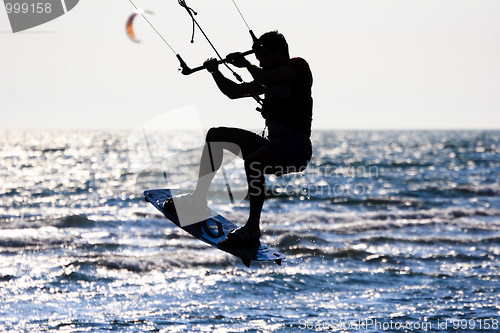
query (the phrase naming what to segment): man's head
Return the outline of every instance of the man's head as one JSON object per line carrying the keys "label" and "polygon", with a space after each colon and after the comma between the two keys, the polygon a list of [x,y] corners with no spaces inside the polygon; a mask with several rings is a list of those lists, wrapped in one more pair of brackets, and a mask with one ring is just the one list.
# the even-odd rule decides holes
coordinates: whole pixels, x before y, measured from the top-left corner
{"label": "man's head", "polygon": [[262,68],[272,69],[281,65],[290,58],[289,55],[288,45],[283,35],[277,31],[271,31],[264,34],[254,43],[253,48],[256,52],[255,53],[257,58],[261,63]]}

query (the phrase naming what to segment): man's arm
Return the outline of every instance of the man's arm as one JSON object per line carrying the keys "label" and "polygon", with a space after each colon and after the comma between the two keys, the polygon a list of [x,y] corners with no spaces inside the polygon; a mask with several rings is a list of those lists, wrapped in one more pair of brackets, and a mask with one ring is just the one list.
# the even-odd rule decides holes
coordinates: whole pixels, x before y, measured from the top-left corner
{"label": "man's arm", "polygon": [[291,81],[295,78],[296,74],[294,70],[288,66],[280,66],[272,70],[264,69],[252,64],[246,59],[238,52],[227,55],[227,57],[234,66],[241,68],[246,68],[250,73],[256,82],[264,86],[270,87],[282,83]]}
{"label": "man's arm", "polygon": [[251,91],[254,92],[254,95],[258,95],[259,90],[253,82],[249,83],[237,83],[231,80],[226,77],[218,70],[218,66],[215,59],[209,59],[203,64],[212,75],[213,78],[221,92],[231,99],[236,99],[244,97],[252,97]]}
{"label": "man's arm", "polygon": [[231,99],[235,99],[239,98],[246,97],[244,93],[244,84],[239,84],[227,78],[218,70],[211,73],[213,78],[221,92]]}

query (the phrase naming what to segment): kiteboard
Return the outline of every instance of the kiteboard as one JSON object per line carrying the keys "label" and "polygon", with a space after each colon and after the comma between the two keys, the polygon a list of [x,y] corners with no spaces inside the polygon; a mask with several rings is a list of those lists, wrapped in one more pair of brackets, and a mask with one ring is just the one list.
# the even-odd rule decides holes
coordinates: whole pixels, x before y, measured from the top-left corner
{"label": "kiteboard", "polygon": [[196,238],[218,249],[240,258],[244,264],[249,268],[251,261],[272,261],[281,266],[281,263],[285,256],[262,242],[260,242],[260,246],[246,249],[232,249],[221,246],[219,248],[219,243],[226,239],[229,232],[239,227],[211,209],[212,217],[202,221],[184,226],[181,225],[179,218],[175,212],[163,212],[163,206],[165,201],[172,197],[172,190],[168,189],[144,190],[145,201],[149,202],[165,216],[170,221]]}

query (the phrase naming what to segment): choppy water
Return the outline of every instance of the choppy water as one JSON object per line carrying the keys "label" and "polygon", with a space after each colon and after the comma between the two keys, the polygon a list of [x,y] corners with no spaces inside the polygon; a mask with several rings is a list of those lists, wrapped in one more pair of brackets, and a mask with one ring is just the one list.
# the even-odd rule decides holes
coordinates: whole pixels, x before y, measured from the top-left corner
{"label": "choppy water", "polygon": [[[193,187],[202,138],[190,132],[149,135],[146,143],[134,139],[129,132],[1,131],[0,140],[0,331],[19,332],[61,331],[272,332],[341,331],[345,332],[480,331],[500,331],[500,131],[315,132],[313,161],[305,174],[268,178],[269,196],[263,216],[264,241],[288,256],[282,268],[271,263],[253,263],[248,269],[236,258],[205,245],[174,226],[143,201],[142,191],[174,185],[185,188]],[[244,224],[248,208],[246,200],[234,205],[228,203],[223,177],[219,177],[213,186],[212,206],[237,223]],[[235,161],[224,166],[236,198],[242,199],[246,193],[241,161]]]}

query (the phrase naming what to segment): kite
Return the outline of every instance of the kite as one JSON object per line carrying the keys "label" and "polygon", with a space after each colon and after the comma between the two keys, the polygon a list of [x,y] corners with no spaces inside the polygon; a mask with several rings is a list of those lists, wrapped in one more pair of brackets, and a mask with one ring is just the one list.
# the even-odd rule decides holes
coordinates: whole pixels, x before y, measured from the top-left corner
{"label": "kite", "polygon": [[136,37],[133,27],[133,23],[136,16],[139,15],[144,16],[144,13],[153,14],[153,12],[149,11],[145,11],[142,9],[138,9],[135,13],[131,14],[127,21],[126,26],[126,30],[127,34],[132,41],[137,43],[141,42]]}

